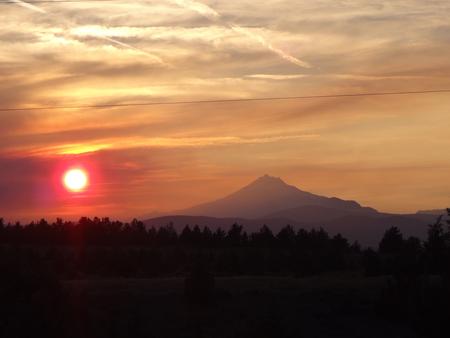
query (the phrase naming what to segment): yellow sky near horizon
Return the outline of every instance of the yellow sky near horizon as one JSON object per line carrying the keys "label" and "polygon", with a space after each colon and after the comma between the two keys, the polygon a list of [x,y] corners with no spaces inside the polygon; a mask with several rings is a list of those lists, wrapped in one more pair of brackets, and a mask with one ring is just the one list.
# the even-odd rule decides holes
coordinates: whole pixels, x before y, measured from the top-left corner
{"label": "yellow sky near horizon", "polygon": [[[15,218],[81,214],[132,217],[155,211],[179,209],[224,196],[264,174],[282,177],[286,182],[313,193],[350,199],[383,211],[402,212],[448,207],[450,202],[450,110],[450,95],[446,93],[272,101],[191,104],[168,106],[142,106],[21,111],[0,111],[0,215]],[[108,104],[332,94],[450,89],[450,2],[442,0],[427,2],[416,0],[381,1],[357,0],[336,1],[268,0],[263,2],[212,0],[205,1],[175,0],[117,1],[109,2],[39,3],[26,7],[15,4],[0,5],[0,108],[60,106],[87,106]],[[92,193],[77,198],[57,195],[50,177],[68,162],[95,167],[96,180],[92,181]]]}

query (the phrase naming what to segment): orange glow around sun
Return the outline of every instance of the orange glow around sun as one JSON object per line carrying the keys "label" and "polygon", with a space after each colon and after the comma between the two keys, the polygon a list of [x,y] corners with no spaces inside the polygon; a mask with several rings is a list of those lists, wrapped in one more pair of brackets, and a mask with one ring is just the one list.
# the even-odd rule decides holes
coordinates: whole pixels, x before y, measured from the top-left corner
{"label": "orange glow around sun", "polygon": [[63,181],[64,185],[69,191],[74,192],[80,192],[84,190],[87,186],[88,184],[88,176],[86,172],[84,170],[80,169],[71,169],[64,173]]}

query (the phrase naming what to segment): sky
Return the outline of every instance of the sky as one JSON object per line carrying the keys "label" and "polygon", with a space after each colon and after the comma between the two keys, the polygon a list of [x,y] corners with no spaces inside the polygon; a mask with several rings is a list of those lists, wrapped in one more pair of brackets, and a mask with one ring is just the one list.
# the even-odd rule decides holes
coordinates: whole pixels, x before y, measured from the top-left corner
{"label": "sky", "polygon": [[[108,216],[122,218],[139,217],[153,212],[176,210],[221,197],[265,174],[280,177],[290,184],[314,193],[354,200],[382,211],[401,212],[450,207],[450,93],[361,97],[319,98],[314,99],[91,108],[85,106],[137,103],[381,92],[450,89],[450,2],[446,0],[358,0],[264,0],[165,0],[45,3],[28,4],[15,0],[8,4],[0,4],[0,217],[13,220],[46,217]],[[71,167],[83,167],[90,175],[90,186],[82,193],[69,193],[62,188],[61,177]],[[76,109],[19,110],[50,107],[80,107]]]}

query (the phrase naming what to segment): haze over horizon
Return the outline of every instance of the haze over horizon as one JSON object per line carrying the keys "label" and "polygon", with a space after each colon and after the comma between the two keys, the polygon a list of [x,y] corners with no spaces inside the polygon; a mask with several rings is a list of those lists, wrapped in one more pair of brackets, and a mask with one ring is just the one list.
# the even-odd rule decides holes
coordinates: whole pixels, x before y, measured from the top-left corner
{"label": "haze over horizon", "polygon": [[[155,211],[179,210],[228,195],[266,173],[308,192],[351,200],[384,212],[412,213],[418,210],[446,208],[450,203],[449,111],[450,95],[443,93],[370,97],[350,97],[276,101],[214,103],[155,106],[2,111],[27,107],[71,106],[310,95],[450,89],[450,24],[448,18],[450,2],[442,0],[427,2],[418,0],[386,1],[297,1],[294,7],[291,1],[235,2],[219,0],[150,0],[144,1],[38,4],[26,7],[15,4],[1,5],[0,22],[0,216],[10,220],[47,217],[102,216],[129,218]],[[70,193],[61,188],[62,176],[70,167],[82,167],[89,173],[89,187],[81,193]]]}

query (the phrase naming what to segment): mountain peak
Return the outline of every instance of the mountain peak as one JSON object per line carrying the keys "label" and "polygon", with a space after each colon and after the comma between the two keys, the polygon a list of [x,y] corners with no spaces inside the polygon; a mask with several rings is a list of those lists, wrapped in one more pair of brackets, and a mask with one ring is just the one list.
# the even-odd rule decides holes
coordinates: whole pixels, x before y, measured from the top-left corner
{"label": "mountain peak", "polygon": [[238,190],[220,199],[189,208],[181,211],[181,214],[188,215],[222,217],[231,217],[254,218],[263,217],[272,213],[304,206],[317,206],[338,209],[348,211],[362,208],[359,204],[353,201],[349,201],[317,195],[301,190],[294,186],[286,183],[280,178],[272,176],[266,174],[258,178],[249,184]]}
{"label": "mountain peak", "polygon": [[269,174],[266,174],[256,179],[253,183],[253,184],[258,183],[273,183],[286,185],[286,184],[281,178],[268,175]]}
{"label": "mountain peak", "polygon": [[266,174],[260,177],[259,177],[235,193],[230,195],[230,197],[245,191],[252,192],[257,195],[251,196],[246,196],[246,198],[259,198],[258,194],[265,193],[273,194],[276,193],[283,193],[287,191],[293,189],[298,190],[297,188],[289,185],[280,178],[272,176]]}

